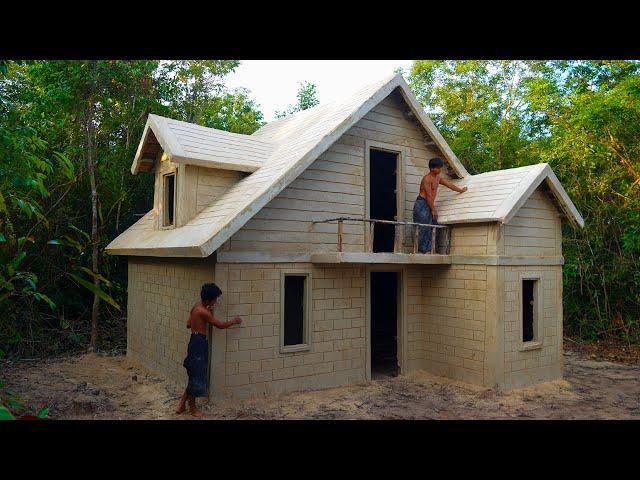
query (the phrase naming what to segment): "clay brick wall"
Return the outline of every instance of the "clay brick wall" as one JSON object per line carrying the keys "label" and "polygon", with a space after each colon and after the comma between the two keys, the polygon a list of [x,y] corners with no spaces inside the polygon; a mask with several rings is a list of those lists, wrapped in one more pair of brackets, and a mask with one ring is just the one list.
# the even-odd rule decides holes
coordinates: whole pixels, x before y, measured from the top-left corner
{"label": "clay brick wall", "polygon": [[[283,263],[279,264],[218,264],[216,272],[225,293],[220,315],[228,319],[240,314],[244,323],[226,331],[226,353],[218,362],[224,364],[224,382],[220,383],[222,393],[240,397],[343,385],[365,379],[365,279],[363,267],[324,267],[305,263],[299,264]],[[291,270],[312,272],[312,299],[310,347],[308,351],[280,353],[280,289],[282,272]]]}
{"label": "clay brick wall", "polygon": [[423,271],[424,267],[410,266],[406,268],[407,280],[407,310],[406,314],[407,326],[407,372],[424,368],[426,357],[425,345],[427,336],[426,331],[426,315],[428,308],[426,301],[426,297],[423,293],[424,289],[423,280]]}
{"label": "clay brick wall", "polygon": [[[504,267],[504,384],[506,388],[516,388],[535,383],[561,378],[563,365],[562,348],[562,266],[518,266]],[[519,319],[521,308],[520,298],[521,274],[540,276],[543,308],[540,314],[542,347],[531,350],[522,350],[522,333],[519,329]]]}
{"label": "clay brick wall", "polygon": [[411,269],[408,278],[408,362],[409,370],[424,369],[435,374],[483,385],[483,371],[485,355],[485,330],[487,285],[486,278],[486,265],[453,265],[451,266],[431,266],[427,268]]}
{"label": "clay brick wall", "polygon": [[424,368],[432,373],[477,384],[483,383],[485,321],[486,317],[486,300],[487,294],[486,265],[453,265],[449,267],[424,269],[421,281],[425,301],[424,346]]}
{"label": "clay brick wall", "polygon": [[451,244],[450,255],[480,255],[495,254],[495,240],[492,241],[493,225],[489,224],[471,224],[469,225],[453,225],[449,227],[451,231]]}
{"label": "clay brick wall", "polygon": [[190,332],[186,327],[186,323],[190,309],[199,299],[201,284],[214,281],[214,264],[212,259],[188,259],[137,257],[129,257],[128,268],[127,351],[127,355],[151,370],[159,373],[180,386],[186,385],[186,373],[182,363],[185,358]]}

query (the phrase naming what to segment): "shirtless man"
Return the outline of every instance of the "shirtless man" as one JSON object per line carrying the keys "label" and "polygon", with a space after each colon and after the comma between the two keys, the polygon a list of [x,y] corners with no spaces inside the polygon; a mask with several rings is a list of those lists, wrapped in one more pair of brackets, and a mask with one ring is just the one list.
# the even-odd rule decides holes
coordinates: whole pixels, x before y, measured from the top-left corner
{"label": "shirtless man", "polygon": [[211,324],[220,329],[225,329],[242,322],[239,316],[230,321],[222,321],[213,316],[213,309],[222,293],[219,287],[213,283],[205,283],[201,289],[201,300],[192,307],[186,327],[191,329],[191,335],[188,347],[188,352],[183,364],[187,371],[189,379],[187,387],[181,399],[176,413],[180,414],[185,411],[185,404],[189,403],[189,412],[192,416],[200,417],[204,414],[197,410],[195,398],[199,396],[206,396],[208,389],[208,354],[207,325]]}
{"label": "shirtless man", "polygon": [[[413,221],[417,223],[430,224],[437,224],[438,213],[435,207],[435,202],[438,186],[441,184],[456,192],[462,193],[467,191],[467,186],[460,188],[449,181],[441,177],[441,172],[443,165],[443,161],[438,157],[434,157],[429,162],[429,173],[426,174],[421,181],[419,195],[415,202],[413,212]],[[418,251],[421,253],[430,253],[431,250],[432,228],[427,228],[419,227]]]}

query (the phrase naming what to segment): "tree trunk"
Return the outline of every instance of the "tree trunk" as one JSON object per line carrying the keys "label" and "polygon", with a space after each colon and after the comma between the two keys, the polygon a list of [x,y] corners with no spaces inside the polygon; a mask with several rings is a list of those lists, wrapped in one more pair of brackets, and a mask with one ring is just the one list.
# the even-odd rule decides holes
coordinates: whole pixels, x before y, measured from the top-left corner
{"label": "tree trunk", "polygon": [[[92,271],[98,275],[98,244],[99,244],[97,223],[98,219],[97,205],[98,201],[94,144],[94,136],[95,126],[94,122],[95,110],[96,71],[97,63],[92,61],[91,83],[87,100],[87,112],[85,122],[87,166],[90,178],[91,190],[92,226],[91,233],[92,255]],[[90,351],[96,351],[98,338],[98,327],[99,299],[98,295],[94,293],[91,317],[91,328]],[[95,287],[99,288],[99,279],[95,275],[93,281]]]}

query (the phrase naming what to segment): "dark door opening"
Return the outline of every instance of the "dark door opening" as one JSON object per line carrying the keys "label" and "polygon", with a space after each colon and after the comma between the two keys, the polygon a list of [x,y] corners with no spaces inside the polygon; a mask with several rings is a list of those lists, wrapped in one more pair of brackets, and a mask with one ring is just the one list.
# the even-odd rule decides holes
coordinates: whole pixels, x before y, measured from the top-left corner
{"label": "dark door opening", "polygon": [[[370,218],[395,221],[397,217],[397,166],[398,154],[380,150],[371,149],[369,170],[370,174]],[[394,226],[386,224],[374,224],[374,235],[373,252],[394,252]]]}
{"label": "dark door opening", "polygon": [[371,287],[370,291],[371,305],[371,366],[372,378],[383,376],[395,376],[398,372],[397,342],[398,290],[398,272],[371,272]]}

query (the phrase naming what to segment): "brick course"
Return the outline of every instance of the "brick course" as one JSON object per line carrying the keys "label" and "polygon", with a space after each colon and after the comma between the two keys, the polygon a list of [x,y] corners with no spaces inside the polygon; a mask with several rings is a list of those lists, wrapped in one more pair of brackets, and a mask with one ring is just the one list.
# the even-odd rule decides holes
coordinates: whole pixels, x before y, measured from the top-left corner
{"label": "brick course", "polygon": [[[325,267],[304,263],[299,264],[283,263],[279,264],[228,264],[228,288],[225,294],[229,315],[251,315],[242,324],[227,331],[227,352],[224,358],[225,366],[223,394],[239,396],[274,393],[296,390],[302,385],[312,388],[340,385],[365,378],[365,308],[364,267]],[[309,350],[280,353],[280,279],[283,272],[292,270],[310,272],[312,305],[309,321],[311,331]],[[228,348],[233,341],[233,350]]]}
{"label": "brick course", "polygon": [[[509,388],[517,388],[534,383],[556,379],[562,377],[562,270],[561,266],[523,266],[521,267],[504,267],[504,288],[505,292],[504,311],[504,387]],[[531,350],[522,350],[521,332],[519,328],[520,304],[520,279],[522,274],[540,277],[543,307],[539,320],[543,323],[539,326],[541,335],[542,347]]]}
{"label": "brick course", "polygon": [[214,281],[214,264],[211,258],[203,260],[138,257],[129,257],[128,270],[127,355],[179,385],[186,384],[186,373],[182,363],[185,357],[190,333],[186,327],[186,323],[190,309],[199,299],[201,284]]}
{"label": "brick course", "polygon": [[[362,381],[366,378],[366,331],[365,266],[322,266],[305,263],[243,264],[215,264],[213,260],[129,258],[129,264],[128,355],[180,385],[187,381],[182,362],[185,356],[189,333],[184,326],[189,309],[198,299],[201,283],[215,280],[217,273],[225,272],[219,283],[223,289],[222,307],[216,313],[221,317],[243,316],[243,325],[215,333],[218,352],[214,356],[214,394],[244,396],[341,385]],[[559,378],[562,373],[562,357],[561,270],[560,266],[519,267],[474,265],[410,265],[405,267],[406,306],[405,373],[420,368],[439,375],[491,387],[495,383],[508,388]],[[280,353],[280,277],[285,270],[311,272],[312,309],[310,313],[310,346],[306,351]],[[519,280],[522,273],[541,276],[543,300],[541,333],[543,346],[539,349],[522,351],[518,328],[519,302]],[[486,337],[498,320],[502,326],[501,338]],[[498,308],[503,317],[500,321],[492,308]],[[505,283],[494,280],[497,271]],[[502,284],[504,292],[494,290]],[[489,268],[494,272],[490,283]]]}

